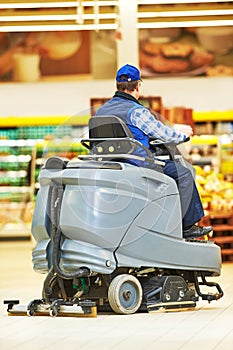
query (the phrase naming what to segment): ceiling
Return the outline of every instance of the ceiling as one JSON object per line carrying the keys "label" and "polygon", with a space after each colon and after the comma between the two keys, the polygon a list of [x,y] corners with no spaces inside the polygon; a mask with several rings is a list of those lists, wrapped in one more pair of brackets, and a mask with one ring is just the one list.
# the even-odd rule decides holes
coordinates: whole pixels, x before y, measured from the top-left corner
{"label": "ceiling", "polygon": [[[120,22],[121,5],[123,0],[110,1],[106,0],[75,1],[61,0],[43,0],[35,1],[3,0],[0,4],[0,31],[5,32],[32,31],[75,30],[91,30],[118,29]],[[129,12],[132,4],[136,2],[137,10],[137,28],[141,29],[146,28],[192,27],[209,26],[233,26],[233,1],[197,0],[186,1],[182,0],[173,1],[167,0],[146,1],[144,0],[131,0],[126,3],[129,5]]]}

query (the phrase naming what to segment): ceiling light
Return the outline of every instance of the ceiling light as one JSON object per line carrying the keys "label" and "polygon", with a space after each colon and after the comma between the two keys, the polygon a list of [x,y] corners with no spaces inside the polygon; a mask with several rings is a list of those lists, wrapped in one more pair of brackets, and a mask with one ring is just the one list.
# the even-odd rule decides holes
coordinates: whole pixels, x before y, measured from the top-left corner
{"label": "ceiling light", "polygon": [[199,20],[195,21],[182,21],[162,22],[151,22],[145,23],[147,22],[141,23],[137,23],[137,28],[140,29],[160,28],[189,27],[201,27],[206,26],[204,27],[211,26],[232,26],[233,24],[233,20],[208,20],[210,21],[204,20]]}

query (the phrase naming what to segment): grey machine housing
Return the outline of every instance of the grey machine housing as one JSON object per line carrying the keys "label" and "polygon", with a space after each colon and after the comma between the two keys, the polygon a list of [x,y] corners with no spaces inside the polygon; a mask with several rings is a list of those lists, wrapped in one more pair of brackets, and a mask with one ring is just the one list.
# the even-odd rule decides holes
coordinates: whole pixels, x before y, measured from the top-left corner
{"label": "grey machine housing", "polygon": [[[141,146],[132,136],[126,125],[116,116],[91,118],[90,123],[94,123],[96,130],[100,131],[103,124],[113,130],[108,137],[91,133],[89,139],[82,140],[83,145],[90,149],[90,154],[71,161],[57,157],[49,158],[41,170],[39,177],[40,188],[37,195],[32,224],[32,233],[36,243],[32,256],[34,271],[47,274],[44,284],[43,297],[47,300],[58,298],[74,298],[95,300],[99,308],[108,306],[116,312],[124,314],[131,313],[141,309],[178,306],[195,306],[199,296],[209,301],[218,299],[224,294],[217,283],[206,281],[206,276],[219,276],[221,271],[221,250],[213,241],[187,240],[182,237],[182,220],[179,193],[175,181],[162,172],[160,162],[153,161],[149,154],[147,159],[133,155],[136,148]],[[205,294],[201,292],[200,285],[217,288],[217,293]],[[153,163],[153,168],[135,165],[136,161]],[[116,132],[116,125],[124,128],[124,135],[111,135]],[[125,142],[130,145],[125,151]],[[93,126],[89,124],[90,131]]]}

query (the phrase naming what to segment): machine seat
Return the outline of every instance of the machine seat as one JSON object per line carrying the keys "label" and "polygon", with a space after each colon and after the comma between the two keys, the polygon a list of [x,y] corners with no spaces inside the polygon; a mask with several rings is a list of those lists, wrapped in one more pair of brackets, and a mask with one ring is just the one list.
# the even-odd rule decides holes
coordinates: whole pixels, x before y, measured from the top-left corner
{"label": "machine seat", "polygon": [[[92,117],[89,121],[89,138],[81,140],[82,145],[90,150],[90,155],[80,155],[78,158],[82,160],[116,161],[126,162],[140,166],[161,170],[160,167],[164,165],[164,162],[155,160],[154,155],[151,151],[134,138],[130,130],[123,120],[115,116],[99,116],[97,117]],[[142,153],[147,156],[135,155],[137,150],[137,154]]]}

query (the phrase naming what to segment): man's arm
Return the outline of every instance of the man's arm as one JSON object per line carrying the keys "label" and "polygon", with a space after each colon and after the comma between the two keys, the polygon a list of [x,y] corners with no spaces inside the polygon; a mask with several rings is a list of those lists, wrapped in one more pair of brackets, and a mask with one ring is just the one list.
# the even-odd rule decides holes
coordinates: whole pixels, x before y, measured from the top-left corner
{"label": "man's arm", "polygon": [[132,125],[137,127],[150,137],[163,142],[170,142],[178,144],[184,141],[188,137],[192,135],[192,128],[185,130],[185,133],[178,130],[172,127],[167,126],[162,123],[153,116],[147,108],[135,108],[132,112],[130,117]]}

